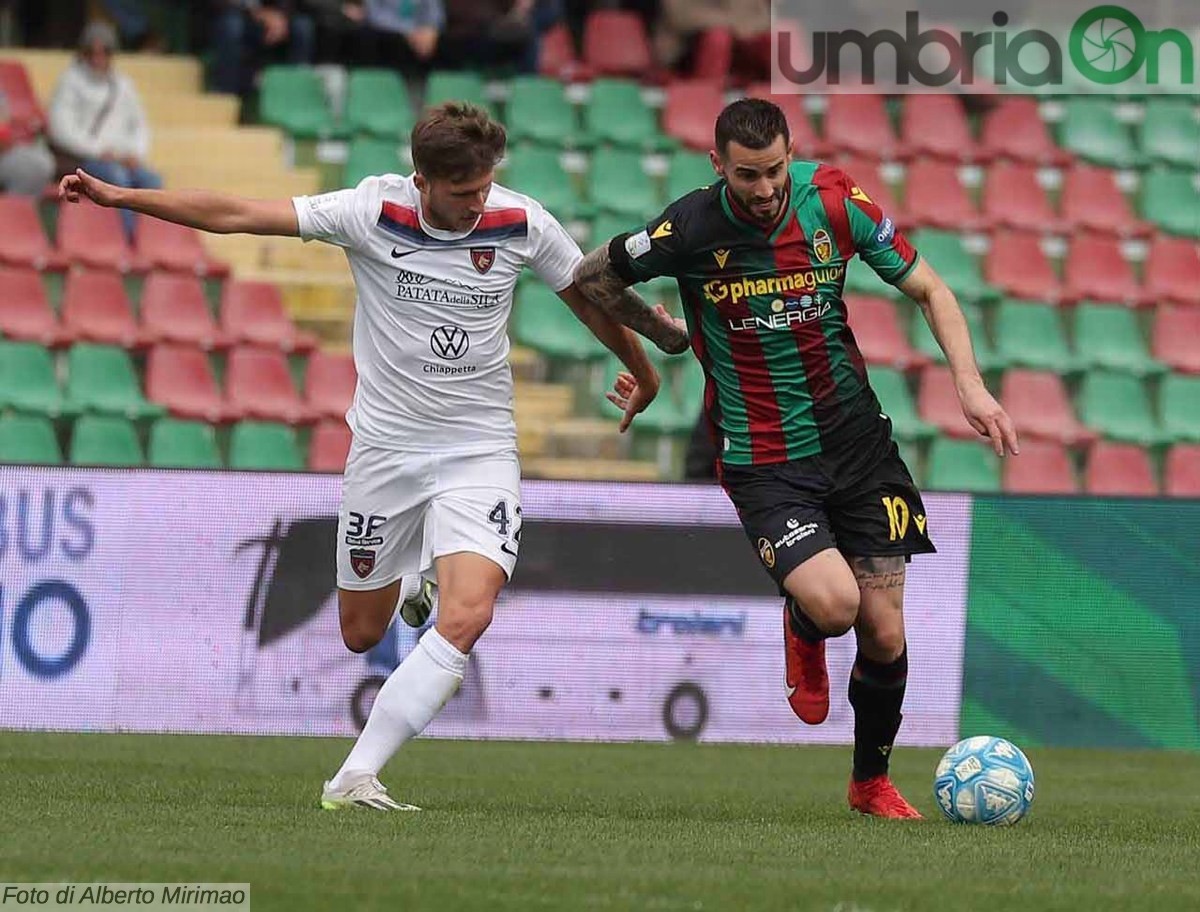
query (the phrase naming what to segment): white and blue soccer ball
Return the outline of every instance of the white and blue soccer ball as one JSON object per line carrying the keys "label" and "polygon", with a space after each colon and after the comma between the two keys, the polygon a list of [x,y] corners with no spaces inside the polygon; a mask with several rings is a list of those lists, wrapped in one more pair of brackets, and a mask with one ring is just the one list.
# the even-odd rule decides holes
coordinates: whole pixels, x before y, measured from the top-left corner
{"label": "white and blue soccer ball", "polygon": [[1025,816],[1033,801],[1035,790],[1034,772],[1024,753],[1012,743],[1002,738],[986,736],[975,736],[960,741],[946,752],[936,768],[934,790],[936,800],[943,814],[953,822],[1001,826],[1014,824]]}

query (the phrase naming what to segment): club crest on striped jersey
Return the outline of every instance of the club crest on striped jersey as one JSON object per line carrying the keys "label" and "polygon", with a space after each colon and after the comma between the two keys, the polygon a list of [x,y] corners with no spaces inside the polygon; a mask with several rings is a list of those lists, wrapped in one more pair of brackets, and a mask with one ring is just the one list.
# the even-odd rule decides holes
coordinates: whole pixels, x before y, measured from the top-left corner
{"label": "club crest on striped jersey", "polygon": [[713,251],[713,255],[718,267],[724,269],[730,255],[730,249],[719,249]]}
{"label": "club crest on striped jersey", "polygon": [[476,270],[481,274],[486,274],[492,267],[495,261],[496,255],[496,247],[474,247],[470,249],[470,255],[472,263]]}
{"label": "club crest on striped jersey", "polygon": [[813,251],[818,261],[822,264],[828,263],[832,259],[833,253],[833,245],[831,237],[828,231],[823,228],[819,228],[814,234],[812,239]]}

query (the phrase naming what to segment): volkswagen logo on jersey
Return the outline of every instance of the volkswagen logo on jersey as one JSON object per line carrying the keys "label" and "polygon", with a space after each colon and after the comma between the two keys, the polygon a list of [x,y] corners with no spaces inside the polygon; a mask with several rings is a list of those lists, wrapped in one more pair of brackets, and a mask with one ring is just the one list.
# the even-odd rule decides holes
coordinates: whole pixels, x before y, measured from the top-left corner
{"label": "volkswagen logo on jersey", "polygon": [[436,328],[432,333],[430,341],[432,352],[444,360],[457,360],[463,357],[469,349],[470,344],[468,332],[460,327],[452,325],[443,325]]}
{"label": "volkswagen logo on jersey", "polygon": [[470,248],[470,254],[471,260],[476,270],[481,274],[487,273],[495,262],[496,254],[496,247],[483,247],[481,248]]}

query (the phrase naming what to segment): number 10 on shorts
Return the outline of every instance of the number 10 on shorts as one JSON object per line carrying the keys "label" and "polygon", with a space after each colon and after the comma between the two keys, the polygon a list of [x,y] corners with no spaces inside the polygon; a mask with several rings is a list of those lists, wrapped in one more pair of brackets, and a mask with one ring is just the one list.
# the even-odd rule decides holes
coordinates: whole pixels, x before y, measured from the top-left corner
{"label": "number 10 on shorts", "polygon": [[882,501],[888,517],[889,525],[889,541],[896,541],[904,538],[907,532],[910,516],[910,512],[907,504],[903,498],[898,496],[891,497],[885,496]]}

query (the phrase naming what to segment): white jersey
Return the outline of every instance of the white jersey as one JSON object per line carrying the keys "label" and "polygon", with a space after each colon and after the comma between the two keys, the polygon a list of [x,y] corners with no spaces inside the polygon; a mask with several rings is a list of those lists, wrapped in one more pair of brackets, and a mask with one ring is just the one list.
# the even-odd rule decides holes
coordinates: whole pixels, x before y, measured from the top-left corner
{"label": "white jersey", "polygon": [[551,214],[531,198],[494,184],[483,214],[472,230],[452,233],[426,224],[412,176],[386,175],[364,179],[356,188],[294,199],[301,238],[322,240],[345,248],[357,290],[352,346],[359,379],[347,421],[357,439],[374,446],[411,452],[484,453],[516,448],[507,326],[515,283],[527,264],[556,292],[569,286],[582,253],[576,243]]}

